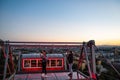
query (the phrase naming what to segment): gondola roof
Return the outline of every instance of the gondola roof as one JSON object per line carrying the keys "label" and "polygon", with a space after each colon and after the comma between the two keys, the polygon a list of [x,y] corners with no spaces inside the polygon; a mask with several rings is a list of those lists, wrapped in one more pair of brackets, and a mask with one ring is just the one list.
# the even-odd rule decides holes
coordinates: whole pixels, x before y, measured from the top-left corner
{"label": "gondola roof", "polygon": [[[20,57],[25,58],[41,58],[42,56],[42,54],[36,53],[30,53],[28,54],[22,54],[22,56]],[[47,54],[45,55],[49,58],[63,58],[65,56],[61,53],[62,54],[58,53],[60,54],[56,53],[55,53],[53,54]]]}

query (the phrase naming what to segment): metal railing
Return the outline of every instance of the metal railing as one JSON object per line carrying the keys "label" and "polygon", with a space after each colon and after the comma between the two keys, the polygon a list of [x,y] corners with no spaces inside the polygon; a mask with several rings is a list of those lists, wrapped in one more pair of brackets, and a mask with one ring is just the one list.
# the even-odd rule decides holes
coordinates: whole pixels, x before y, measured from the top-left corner
{"label": "metal railing", "polygon": [[7,79],[10,80],[14,80],[14,77],[16,73],[16,69],[15,72]]}
{"label": "metal railing", "polygon": [[18,68],[20,57],[18,59],[17,65],[14,71],[16,71],[7,79],[10,80],[14,80],[14,78],[16,74],[16,73],[18,70]]}
{"label": "metal railing", "polygon": [[10,42],[6,41],[5,46],[6,48],[5,49],[6,57],[4,67],[3,80],[5,80],[7,72],[8,59],[9,53],[9,43]]}
{"label": "metal railing", "polygon": [[85,80],[86,80],[90,79],[91,78],[78,70],[75,72],[77,72],[77,76],[78,80],[80,79],[79,76],[79,74],[83,76],[84,78],[85,76]]}

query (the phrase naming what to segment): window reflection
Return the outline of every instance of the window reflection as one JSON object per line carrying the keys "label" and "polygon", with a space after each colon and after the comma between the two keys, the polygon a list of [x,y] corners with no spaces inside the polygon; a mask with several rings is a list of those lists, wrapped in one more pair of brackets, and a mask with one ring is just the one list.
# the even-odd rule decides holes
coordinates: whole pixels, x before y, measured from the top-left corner
{"label": "window reflection", "polygon": [[56,66],[56,60],[51,60],[51,67]]}
{"label": "window reflection", "polygon": [[50,67],[50,60],[47,60],[47,67]]}
{"label": "window reflection", "polygon": [[[24,60],[24,67],[42,67],[42,60],[37,60],[33,59],[35,60]],[[58,59],[50,60],[52,59],[48,60],[47,61],[47,67],[56,67],[59,66],[57,67],[62,66],[62,59]]]}
{"label": "window reflection", "polygon": [[38,60],[38,67],[42,67],[42,60]]}
{"label": "window reflection", "polygon": [[31,60],[31,67],[37,67],[36,64],[36,60]]}
{"label": "window reflection", "polygon": [[57,60],[57,66],[62,66],[62,60]]}
{"label": "window reflection", "polygon": [[24,67],[30,67],[30,60],[24,60]]}

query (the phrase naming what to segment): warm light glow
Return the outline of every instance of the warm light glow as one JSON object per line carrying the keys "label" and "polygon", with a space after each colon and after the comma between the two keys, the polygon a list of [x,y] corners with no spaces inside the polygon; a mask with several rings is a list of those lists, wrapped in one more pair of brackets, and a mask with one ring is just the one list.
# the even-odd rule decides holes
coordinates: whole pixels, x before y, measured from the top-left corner
{"label": "warm light glow", "polygon": [[120,40],[105,40],[101,41],[97,41],[96,44],[101,45],[120,45]]}

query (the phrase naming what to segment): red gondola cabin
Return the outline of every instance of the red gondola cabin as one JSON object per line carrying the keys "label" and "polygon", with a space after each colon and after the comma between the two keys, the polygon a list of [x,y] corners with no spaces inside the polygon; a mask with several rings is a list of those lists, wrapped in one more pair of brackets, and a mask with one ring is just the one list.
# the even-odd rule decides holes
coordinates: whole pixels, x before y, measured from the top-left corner
{"label": "red gondola cabin", "polygon": [[[42,70],[41,64],[42,60],[41,55],[37,53],[34,53],[30,54],[22,54],[21,57],[21,69],[23,72],[27,72],[40,71]],[[64,60],[65,62],[64,57],[64,55],[62,54],[48,54],[46,55],[48,59],[47,62],[47,71],[59,71],[64,70],[65,66]]]}

